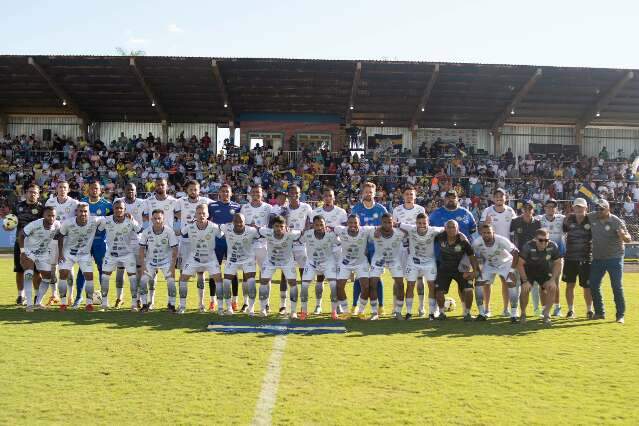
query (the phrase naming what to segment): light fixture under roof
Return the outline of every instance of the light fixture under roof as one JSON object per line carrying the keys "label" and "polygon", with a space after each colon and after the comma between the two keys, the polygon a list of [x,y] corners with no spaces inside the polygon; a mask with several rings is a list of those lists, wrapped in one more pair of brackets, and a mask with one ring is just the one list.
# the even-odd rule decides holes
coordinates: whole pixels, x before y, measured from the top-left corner
{"label": "light fixture under roof", "polygon": [[425,111],[425,107],[422,106],[421,109],[422,113],[423,112]]}
{"label": "light fixture under roof", "polygon": [[67,105],[67,103],[65,99],[62,100],[62,105],[65,106]]}
{"label": "light fixture under roof", "polygon": [[354,109],[354,106],[352,105],[350,105],[349,109],[352,110]]}
{"label": "light fixture under roof", "polygon": [[224,108],[228,108],[228,103],[225,102],[224,104]]}
{"label": "light fixture under roof", "polygon": [[381,125],[384,125],[384,121],[382,119],[380,122]]}
{"label": "light fixture under roof", "polygon": [[511,115],[515,115],[515,111],[513,107],[510,112]]}
{"label": "light fixture under roof", "polygon": [[155,102],[153,100],[151,106],[154,107],[156,106]]}
{"label": "light fixture under roof", "polygon": [[456,127],[457,126],[457,122],[454,122],[453,125],[454,126]]}
{"label": "light fixture under roof", "polygon": [[595,115],[596,117],[600,117],[600,115],[601,115],[599,111],[597,111]]}

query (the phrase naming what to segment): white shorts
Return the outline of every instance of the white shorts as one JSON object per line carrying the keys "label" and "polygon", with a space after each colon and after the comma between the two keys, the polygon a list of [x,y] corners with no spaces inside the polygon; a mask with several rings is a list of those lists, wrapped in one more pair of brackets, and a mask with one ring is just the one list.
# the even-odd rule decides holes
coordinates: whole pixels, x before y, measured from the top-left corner
{"label": "white shorts", "polygon": [[58,262],[52,262],[52,258],[49,253],[40,254],[36,254],[30,251],[24,250],[24,255],[33,262],[35,267],[38,271],[47,272],[51,272],[51,266]]}
{"label": "white shorts", "polygon": [[152,280],[156,276],[158,271],[161,271],[163,274],[165,279],[171,276],[169,272],[170,267],[170,263],[166,263],[160,264],[155,265],[147,263],[145,266],[145,274],[149,276]]}
{"label": "white shorts", "polygon": [[59,252],[58,247],[58,241],[54,239],[50,242],[49,249],[51,265],[57,265],[58,261],[58,256]]}
{"label": "white shorts", "polygon": [[255,260],[252,260],[241,263],[232,262],[227,259],[224,264],[224,275],[237,275],[238,270],[242,270],[245,274],[248,273],[256,273],[256,265]]}
{"label": "white shorts", "polygon": [[118,268],[125,268],[128,274],[135,274],[137,269],[137,265],[135,255],[132,253],[120,257],[112,256],[108,251],[103,260],[102,269],[103,272],[112,272]]}
{"label": "white shorts", "polygon": [[178,251],[178,255],[176,263],[176,267],[180,269],[184,269],[185,262],[186,262],[189,255],[190,247],[191,245],[189,240],[184,238],[180,238],[179,242]]}
{"label": "white shorts", "polygon": [[253,248],[255,256],[256,264],[258,266],[261,268],[264,266],[262,266],[266,260],[267,256],[267,248],[264,244],[264,246],[260,245],[254,245]]}
{"label": "white shorts", "polygon": [[270,279],[277,269],[281,269],[284,276],[287,280],[297,279],[297,275],[296,264],[292,261],[286,264],[282,264],[278,265],[272,264],[269,260],[265,260],[262,266],[260,279]]}
{"label": "white shorts", "polygon": [[72,271],[74,264],[78,264],[80,269],[84,272],[93,272],[93,260],[90,254],[72,255],[68,253],[64,253],[64,261],[59,265],[59,269],[63,270],[67,270]]}
{"label": "white shorts", "polygon": [[418,277],[422,277],[428,281],[435,281],[437,274],[437,267],[435,262],[431,261],[417,264],[412,257],[408,259],[405,270],[405,274],[407,281],[411,282],[415,282]]}
{"label": "white shorts", "polygon": [[139,240],[139,234],[134,234],[131,239],[131,246],[135,248],[134,253],[135,258],[136,262],[136,266],[138,267],[142,266],[142,259],[140,255],[140,252],[139,247],[140,249]]}
{"label": "white shorts", "polygon": [[338,264],[337,269],[337,280],[348,280],[351,276],[351,274],[354,274],[354,279],[365,278],[369,278],[370,265],[365,262],[358,265],[348,265]]}
{"label": "white shorts", "polygon": [[459,264],[458,271],[461,272],[470,272],[472,269],[472,265],[468,256],[469,255],[464,255],[461,260]]}
{"label": "white shorts", "polygon": [[207,272],[212,275],[220,274],[220,265],[215,257],[210,261],[205,263],[201,263],[192,258],[188,259],[184,259],[182,267],[182,274],[192,276],[199,272]]}
{"label": "white shorts", "polygon": [[401,250],[401,265],[402,269],[406,269],[408,263],[409,253],[409,248],[407,247],[402,247]]}
{"label": "white shorts", "polygon": [[324,275],[326,279],[331,280],[335,280],[337,273],[337,268],[334,262],[328,262],[320,264],[308,263],[304,266],[302,281],[311,281],[316,278],[317,275]]}
{"label": "white shorts", "polygon": [[404,276],[403,270],[401,266],[401,262],[397,261],[396,263],[392,264],[384,264],[384,262],[381,262],[382,266],[378,266],[380,262],[374,263],[376,262],[372,262],[369,277],[374,277],[378,278],[382,276],[384,269],[388,269],[390,271],[392,278],[403,278]]}
{"label": "white shorts", "polygon": [[509,275],[511,271],[511,265],[512,264],[508,263],[498,268],[485,264],[482,269],[481,274],[479,281],[480,282],[488,284],[492,284],[496,276],[498,275],[504,278],[506,282],[512,282],[512,279]]}
{"label": "white shorts", "polygon": [[307,256],[306,249],[304,245],[293,245],[293,257],[295,262],[299,268],[304,268],[307,261]]}

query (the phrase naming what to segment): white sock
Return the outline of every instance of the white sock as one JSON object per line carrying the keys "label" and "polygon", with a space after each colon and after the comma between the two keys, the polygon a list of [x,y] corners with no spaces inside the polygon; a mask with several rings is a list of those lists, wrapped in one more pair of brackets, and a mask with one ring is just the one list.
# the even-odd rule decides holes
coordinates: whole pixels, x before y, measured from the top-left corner
{"label": "white sock", "polygon": [[409,315],[410,314],[412,313],[413,305],[413,298],[406,298],[405,303],[406,301],[406,311]]}
{"label": "white sock", "polygon": [[378,312],[378,301],[377,299],[370,301],[371,306],[371,310],[373,314],[377,314]]}
{"label": "white sock", "polygon": [[87,280],[86,279],[85,284],[86,304],[93,304],[94,285],[94,281],[92,280]]}
{"label": "white sock", "polygon": [[149,290],[148,295],[148,300],[150,305],[154,305],[155,299],[155,290]]}
{"label": "white sock", "polygon": [[110,276],[105,274],[102,274],[100,280],[102,299],[102,306],[108,306],[108,297],[110,281]]}
{"label": "white sock", "polygon": [[121,300],[123,295],[123,287],[116,287],[116,299]]}
{"label": "white sock", "polygon": [[574,304],[568,304],[568,311],[574,311]]}
{"label": "white sock", "polygon": [[346,300],[341,300],[343,301],[339,301],[339,305],[342,311],[342,313],[348,313],[348,301]]}
{"label": "white sock", "polygon": [[186,305],[186,300],[188,300],[184,297],[180,297],[179,303],[179,307],[185,309]]}
{"label": "white sock", "polygon": [[358,301],[357,310],[357,314],[361,314],[364,313],[368,300],[364,299],[363,299],[360,297]]}
{"label": "white sock", "polygon": [[401,314],[403,309],[404,303],[404,302],[405,301],[396,299],[394,306],[395,306],[394,311],[395,312]]}
{"label": "white sock", "polygon": [[248,298],[247,301],[248,301],[247,306],[248,304],[248,312],[252,313],[253,311],[254,313],[255,298]]}
{"label": "white sock", "polygon": [[138,280],[136,275],[129,275],[129,280],[131,296],[132,303],[131,304],[133,307],[137,306],[137,288]]}
{"label": "white sock", "polygon": [[42,279],[36,298],[36,304],[41,304],[44,297],[46,293],[49,288],[49,284],[50,284],[49,280]]}
{"label": "white sock", "polygon": [[437,308],[437,304],[436,299],[433,298],[429,298],[429,314],[433,314],[432,315],[436,314]]}
{"label": "white sock", "polygon": [[[185,308],[186,304],[186,300],[188,296],[188,283],[189,282],[180,280],[179,285],[179,292],[180,304],[181,306]],[[175,306],[175,298],[173,298],[172,304]],[[201,305],[203,299],[198,300],[199,301]],[[182,305],[183,300],[184,301],[184,305],[182,306]]]}
{"label": "white sock", "polygon": [[287,291],[280,291],[280,308],[286,308]]}
{"label": "white sock", "polygon": [[[198,306],[204,304],[204,288],[197,287],[198,293]],[[220,287],[219,287],[216,282],[216,291],[219,290]]]}

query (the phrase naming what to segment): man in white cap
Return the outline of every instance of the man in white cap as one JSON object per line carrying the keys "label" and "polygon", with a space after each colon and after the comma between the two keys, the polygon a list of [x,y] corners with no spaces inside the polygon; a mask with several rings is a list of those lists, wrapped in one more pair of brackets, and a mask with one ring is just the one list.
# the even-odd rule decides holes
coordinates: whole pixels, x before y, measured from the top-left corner
{"label": "man in white cap", "polygon": [[597,203],[597,211],[589,214],[588,218],[591,224],[593,257],[590,274],[590,285],[594,306],[594,314],[593,319],[605,319],[605,311],[600,286],[606,271],[609,274],[616,308],[616,322],[624,324],[625,306],[625,301],[623,289],[623,270],[624,244],[632,240],[624,222],[616,216],[610,213],[609,203],[601,198]]}
{"label": "man in white cap", "polygon": [[567,283],[566,288],[566,297],[568,308],[567,318],[575,318],[574,305],[574,295],[577,278],[579,278],[579,286],[583,288],[588,318],[591,319],[594,314],[592,304],[592,298],[589,283],[590,272],[592,257],[592,237],[590,220],[587,215],[588,205],[585,199],[581,198],[576,198],[573,203],[573,212],[566,216],[563,223],[563,230],[566,234],[566,248],[562,280]]}

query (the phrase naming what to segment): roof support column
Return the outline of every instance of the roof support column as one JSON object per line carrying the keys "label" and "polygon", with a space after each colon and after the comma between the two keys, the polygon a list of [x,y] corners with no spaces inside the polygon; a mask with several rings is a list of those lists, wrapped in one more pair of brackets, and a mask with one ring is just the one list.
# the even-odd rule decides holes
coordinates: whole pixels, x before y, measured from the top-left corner
{"label": "roof support column", "polygon": [[499,157],[502,155],[501,138],[501,131],[500,129],[496,129],[492,131],[494,132],[493,133],[494,152],[493,155],[497,156],[495,157]]}
{"label": "roof support column", "polygon": [[0,113],[0,136],[3,137],[8,133],[8,115],[5,113]]}
{"label": "roof support column", "polygon": [[81,116],[80,118],[80,122],[79,126],[80,130],[82,136],[85,141],[89,141],[89,130],[88,132],[89,125],[89,121],[86,116]]}
{"label": "roof support column", "polygon": [[161,140],[162,145],[167,145],[169,141],[169,124],[166,120],[162,120],[161,125],[162,123],[162,142]]}

